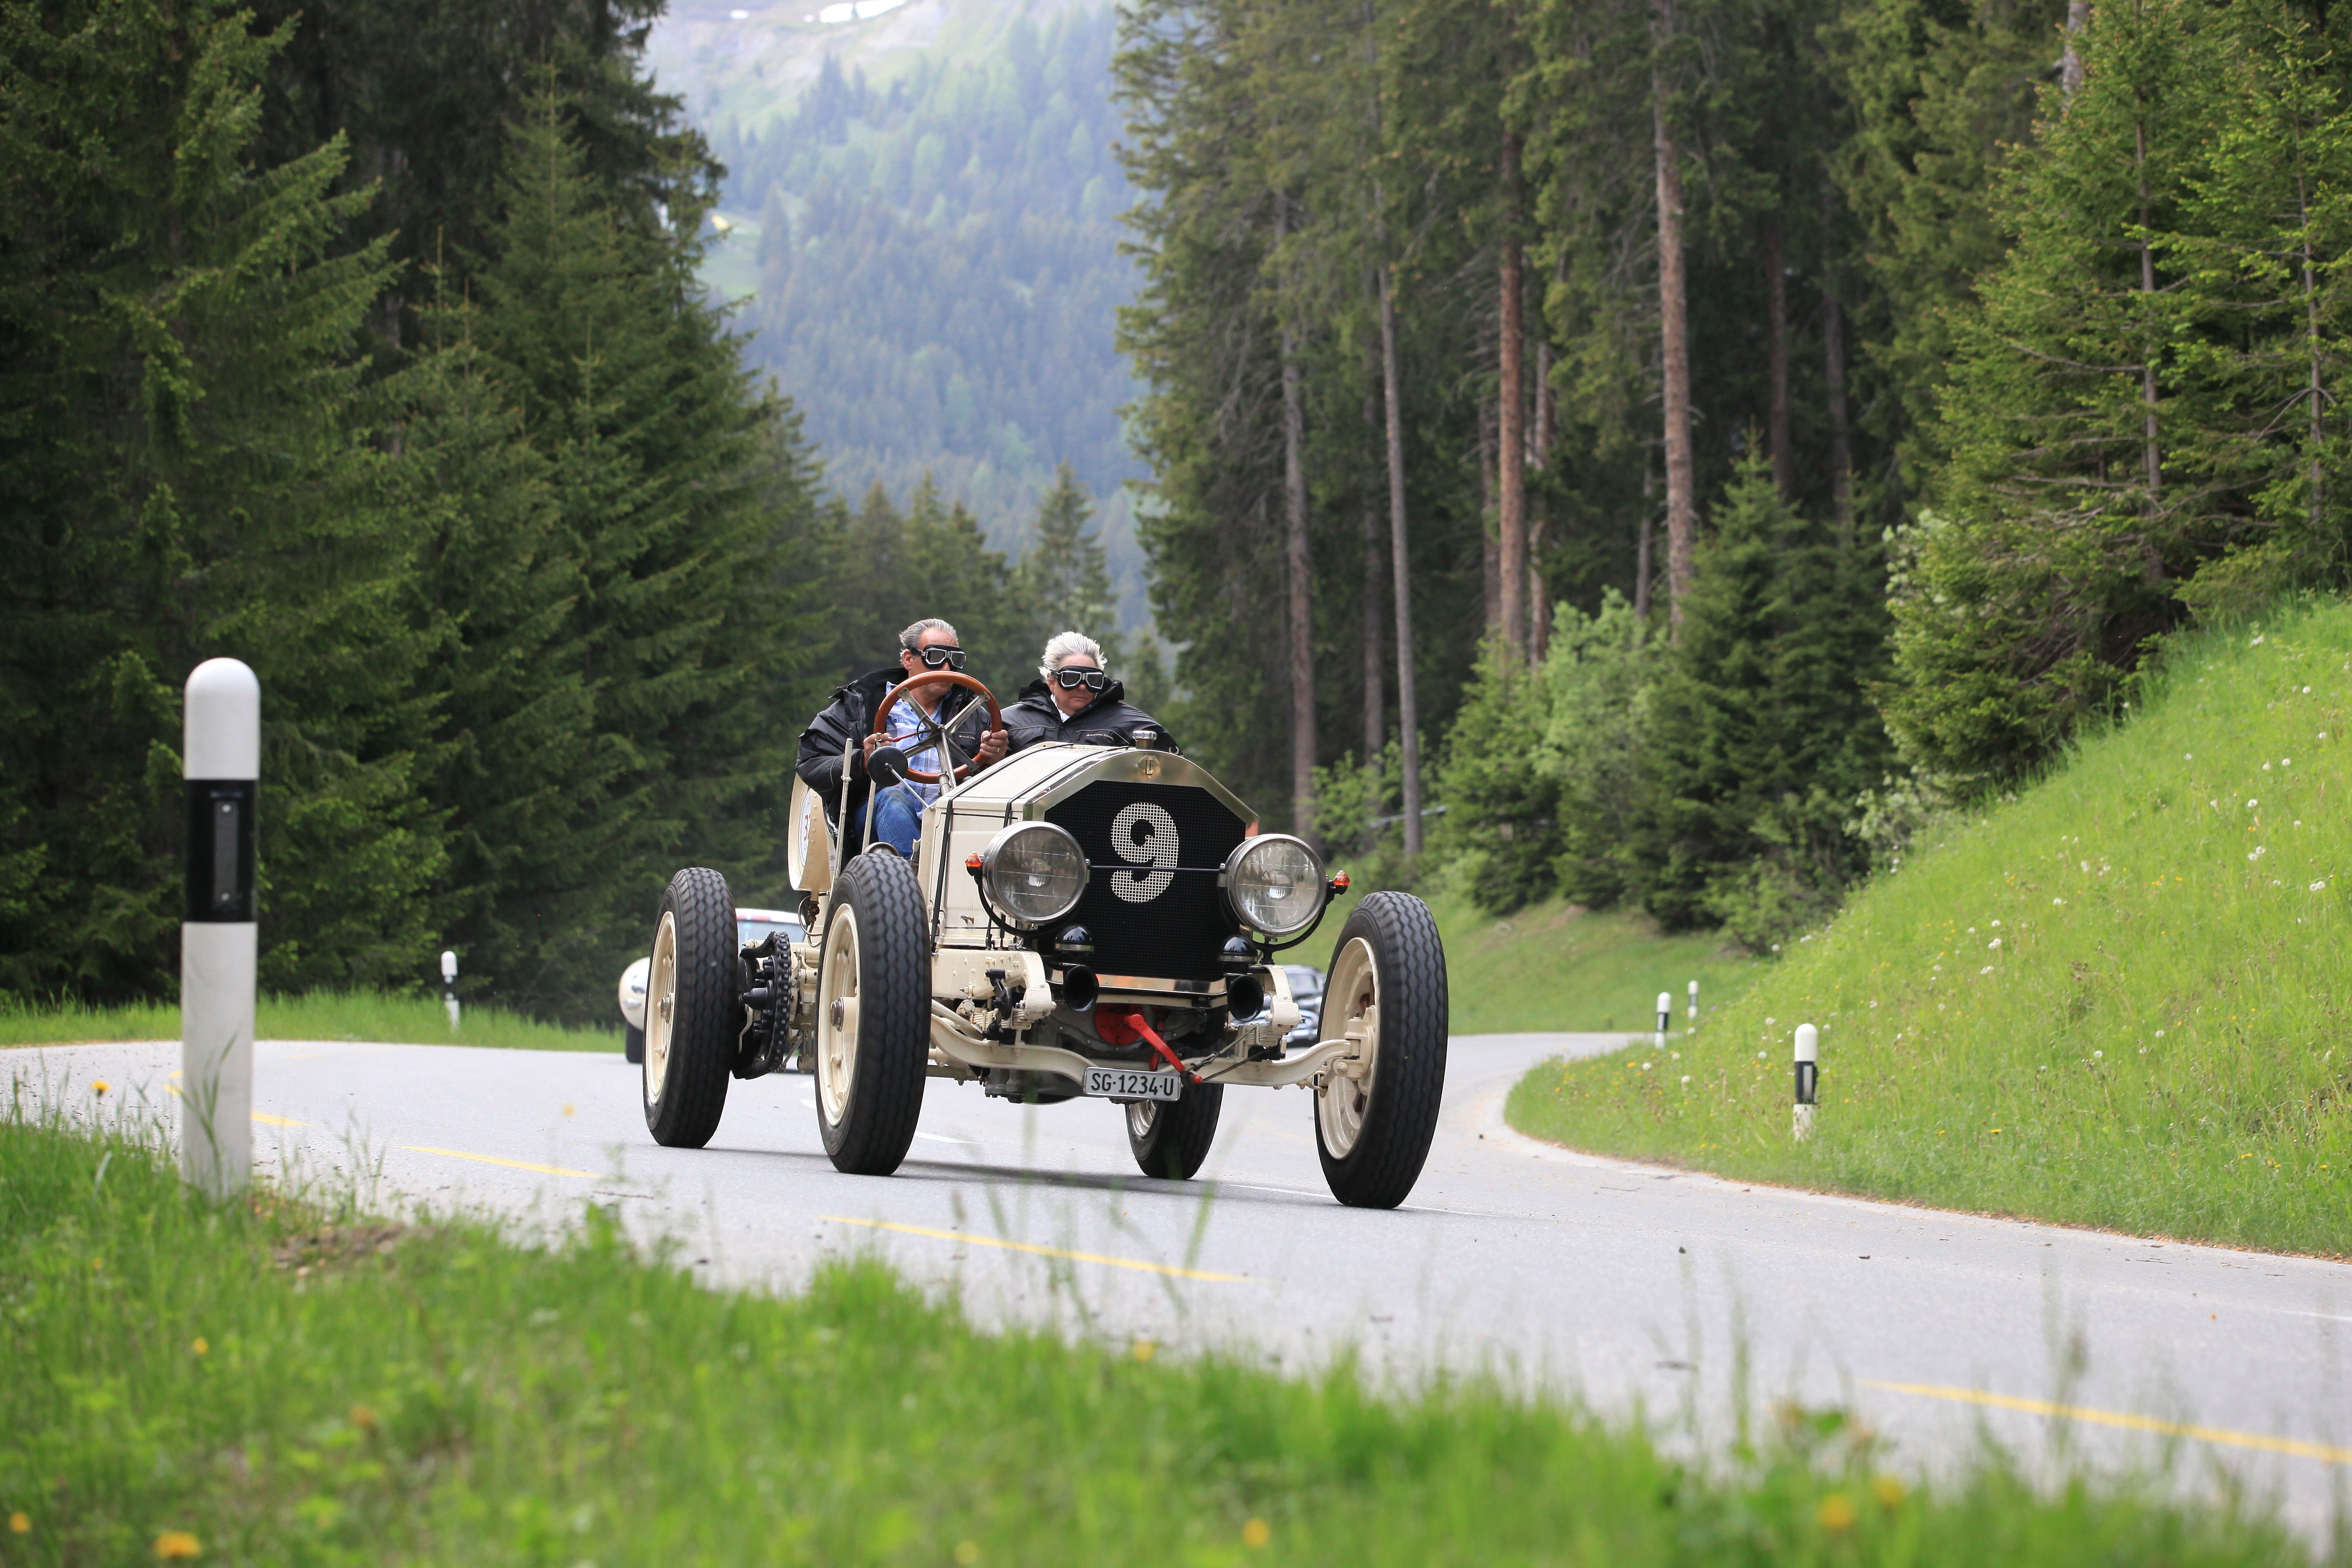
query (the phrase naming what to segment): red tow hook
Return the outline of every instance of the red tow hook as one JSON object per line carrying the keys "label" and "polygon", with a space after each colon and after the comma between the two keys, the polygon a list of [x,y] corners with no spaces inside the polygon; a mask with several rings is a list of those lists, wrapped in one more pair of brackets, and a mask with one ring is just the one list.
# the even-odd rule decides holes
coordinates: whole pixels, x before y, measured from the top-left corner
{"label": "red tow hook", "polygon": [[1141,1008],[1116,1012],[1097,1009],[1096,1022],[1097,1033],[1109,1045],[1125,1045],[1139,1038],[1147,1041],[1170,1068],[1195,1085],[1202,1081],[1197,1075],[1191,1071],[1151,1027]]}

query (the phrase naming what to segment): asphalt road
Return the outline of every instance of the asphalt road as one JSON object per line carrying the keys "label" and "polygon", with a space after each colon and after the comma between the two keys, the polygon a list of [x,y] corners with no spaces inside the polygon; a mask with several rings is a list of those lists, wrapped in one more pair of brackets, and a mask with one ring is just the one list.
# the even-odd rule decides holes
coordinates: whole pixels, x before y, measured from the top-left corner
{"label": "asphalt road", "polygon": [[[2227,1476],[2278,1496],[2303,1529],[2322,1531],[2352,1489],[2352,1266],[2124,1237],[1732,1183],[1573,1153],[1511,1133],[1500,1113],[1510,1083],[1544,1058],[1608,1049],[1622,1036],[1524,1035],[1456,1038],[1438,1140],[1412,1199],[1392,1214],[1346,1210],[1327,1196],[1305,1090],[1230,1090],[1216,1146],[1200,1181],[1177,1184],[1136,1174],[1118,1108],[1094,1100],[1024,1109],[934,1079],[911,1159],[893,1179],[840,1176],[821,1152],[808,1077],[735,1084],[721,1129],[706,1151],[660,1150],[643,1130],[635,1070],[614,1056],[269,1041],[257,1047],[257,1163],[298,1180],[362,1181],[381,1205],[477,1206],[532,1225],[562,1225],[589,1202],[614,1206],[640,1235],[668,1234],[711,1282],[792,1287],[825,1257],[879,1254],[919,1283],[956,1288],[976,1316],[1187,1349],[1237,1348],[1298,1368],[1354,1347],[1378,1373],[1410,1380],[1436,1366],[1486,1370],[1653,1419],[1675,1444],[1723,1443],[1739,1407],[1760,1412],[1785,1399],[1848,1405],[1892,1440],[1904,1461],[1935,1471],[1968,1457],[1988,1435],[2032,1464],[2158,1465],[2192,1489]],[[0,1051],[0,1069],[85,1114],[94,1077],[112,1082],[109,1100],[171,1117],[177,1047],[143,1045]]]}

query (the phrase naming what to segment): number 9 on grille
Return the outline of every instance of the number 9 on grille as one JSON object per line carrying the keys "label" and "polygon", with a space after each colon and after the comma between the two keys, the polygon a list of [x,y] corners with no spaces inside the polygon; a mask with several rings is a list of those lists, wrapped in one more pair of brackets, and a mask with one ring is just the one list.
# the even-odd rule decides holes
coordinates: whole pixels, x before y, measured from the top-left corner
{"label": "number 9 on grille", "polygon": [[1286,835],[1264,835],[1245,839],[1226,860],[1219,879],[1232,914],[1242,923],[1269,936],[1283,936],[1306,927],[1321,910],[1325,890],[1324,875],[1318,858],[1304,841]]}
{"label": "number 9 on grille", "polygon": [[1091,868],[1075,837],[1064,828],[1047,822],[1028,822],[1007,826],[991,840],[982,854],[982,868],[990,898],[1007,920],[1017,927],[1034,927],[1058,919],[1074,908],[1087,887]]}

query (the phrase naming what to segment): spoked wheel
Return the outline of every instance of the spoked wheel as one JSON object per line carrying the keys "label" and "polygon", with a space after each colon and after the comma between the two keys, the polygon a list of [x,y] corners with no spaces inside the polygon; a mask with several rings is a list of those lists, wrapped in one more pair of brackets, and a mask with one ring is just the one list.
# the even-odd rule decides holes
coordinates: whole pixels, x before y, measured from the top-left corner
{"label": "spoked wheel", "polygon": [[1333,1196],[1349,1206],[1392,1207],[1402,1202],[1416,1182],[1427,1155],[1441,1106],[1450,1010],[1444,955],[1435,925],[1424,903],[1410,895],[1379,891],[1362,900],[1340,934],[1324,999],[1321,1033],[1325,1039],[1348,1038],[1352,1047],[1331,1061],[1316,1098],[1316,1131],[1322,1167]]}
{"label": "spoked wheel", "polygon": [[920,1114],[929,1046],[929,990],[925,927],[919,889],[912,868],[894,855],[869,854],[853,858],[836,880],[819,963],[815,1061],[818,1120],[826,1152],[837,1169],[848,1173],[890,1175],[906,1158]]}
{"label": "spoked wheel", "polygon": [[667,1147],[701,1148],[714,1134],[724,1109],[730,1068],[743,1020],[739,989],[733,907],[724,878],[715,870],[692,867],[675,875],[662,900],[649,963],[643,1053],[643,1100],[646,1123],[656,1142]]}
{"label": "spoked wheel", "polygon": [[1221,1110],[1223,1089],[1222,1084],[1188,1084],[1178,1101],[1137,1100],[1123,1108],[1131,1152],[1140,1171],[1148,1176],[1188,1180],[1197,1173],[1212,1147]]}

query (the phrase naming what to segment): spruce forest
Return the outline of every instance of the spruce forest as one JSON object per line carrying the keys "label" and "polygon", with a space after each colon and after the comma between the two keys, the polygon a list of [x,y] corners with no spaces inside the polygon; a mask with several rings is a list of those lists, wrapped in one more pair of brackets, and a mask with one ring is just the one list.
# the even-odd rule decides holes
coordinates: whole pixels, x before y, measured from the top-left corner
{"label": "spruce forest", "polygon": [[[2352,21],[2294,0],[1144,0],[1051,20],[1036,58],[936,72],[885,92],[834,69],[765,129],[698,129],[645,62],[661,0],[225,5],[216,0],[0,0],[0,994],[25,999],[168,997],[177,982],[180,684],[204,657],[244,658],[265,685],[264,986],[416,988],[454,946],[474,994],[549,1016],[599,1017],[672,868],[714,865],[747,901],[779,902],[792,752],[808,716],[919,614],[955,620],[982,677],[1008,698],[1045,635],[1073,625],[1101,637],[1129,689],[1275,826],[1312,833],[1364,881],[1458,888],[1494,910],[1559,894],[1768,950],[1819,921],[1928,819],[2007,791],[2123,708],[2170,632],[2346,581],[2345,262],[2352,254]],[[759,214],[757,293],[739,308],[709,285],[719,200]],[[1122,616],[1103,522],[1132,507],[1150,609]],[[883,455],[908,430],[971,461],[892,490]],[[1034,329],[958,281],[1034,268]],[[1114,221],[1132,274],[1052,272]]]}
{"label": "spruce forest", "polygon": [[2005,791],[2123,707],[2168,632],[2345,580],[2345,262],[2352,253],[2352,37],[2345,14],[2283,0],[1373,0],[1340,6],[1266,0],[1135,0],[1118,61],[1142,286],[1119,331],[1148,384],[1133,422],[1151,477],[1140,515],[1160,628],[1181,650],[1180,731],[1239,784],[1390,878],[1443,876],[1494,910],[1550,895],[1645,909],[1668,929],[1717,929],[1760,952],[1817,921],[1929,819]]}

